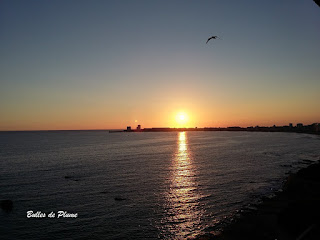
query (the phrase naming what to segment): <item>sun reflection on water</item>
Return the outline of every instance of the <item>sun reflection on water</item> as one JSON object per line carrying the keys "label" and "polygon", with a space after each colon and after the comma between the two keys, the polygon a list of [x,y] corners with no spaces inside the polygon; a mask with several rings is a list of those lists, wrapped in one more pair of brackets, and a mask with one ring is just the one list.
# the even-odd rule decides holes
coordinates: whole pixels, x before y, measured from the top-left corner
{"label": "sun reflection on water", "polygon": [[188,147],[188,141],[186,132],[179,132],[177,142],[177,150],[172,161],[171,170],[171,174],[169,178],[170,182],[170,189],[167,194],[166,209],[166,215],[164,221],[166,230],[170,237],[176,239],[183,239],[196,236],[200,232],[201,216],[204,214],[199,202],[201,195],[200,195],[196,181],[196,169],[192,159],[192,155]]}

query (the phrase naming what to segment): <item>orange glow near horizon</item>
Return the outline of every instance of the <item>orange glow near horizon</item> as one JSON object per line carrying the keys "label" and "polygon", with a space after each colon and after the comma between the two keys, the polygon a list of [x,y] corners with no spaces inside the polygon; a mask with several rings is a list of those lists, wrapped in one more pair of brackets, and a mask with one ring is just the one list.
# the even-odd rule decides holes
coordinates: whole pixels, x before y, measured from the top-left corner
{"label": "orange glow near horizon", "polygon": [[90,108],[83,105],[70,106],[66,104],[55,108],[52,106],[44,108],[35,104],[29,109],[15,108],[10,110],[9,114],[1,114],[0,125],[0,131],[23,130],[79,130],[102,129],[124,129],[128,126],[136,128],[139,123],[142,128],[162,127],[179,128],[223,127],[236,126],[244,127],[253,126],[274,126],[272,125],[283,126],[292,123],[295,125],[300,122],[306,125],[319,121],[319,112],[315,111],[308,112],[310,107],[306,108],[303,104],[299,105],[291,105],[288,107],[284,104],[279,104],[272,108],[265,104],[258,105],[254,102],[238,103],[236,108],[229,107],[228,103],[224,102],[216,104],[214,100],[206,102],[201,102],[191,101],[187,98],[180,100],[174,99],[164,100],[149,107],[148,101],[143,103],[147,106],[142,109],[143,102],[134,106],[124,106],[117,108],[102,103],[94,105],[90,105]]}

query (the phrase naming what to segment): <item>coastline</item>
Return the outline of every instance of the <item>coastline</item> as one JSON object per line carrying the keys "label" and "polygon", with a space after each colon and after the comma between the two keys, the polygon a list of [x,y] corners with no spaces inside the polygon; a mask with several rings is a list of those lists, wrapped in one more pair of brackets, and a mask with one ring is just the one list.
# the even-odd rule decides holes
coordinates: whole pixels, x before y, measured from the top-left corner
{"label": "coastline", "polygon": [[284,184],[281,192],[276,193],[274,197],[270,198],[264,198],[252,211],[242,211],[240,216],[220,231],[219,230],[196,238],[198,240],[204,240],[215,239],[220,240],[243,239],[254,239],[265,240],[269,239],[286,240],[292,239],[301,240],[307,240],[320,239],[320,160],[305,168],[301,169],[296,173],[290,174]]}
{"label": "coastline", "polygon": [[141,125],[138,125],[136,129],[132,129],[131,126],[127,126],[127,129],[123,130],[109,130],[109,133],[115,133],[124,132],[129,133],[152,132],[170,132],[193,131],[230,131],[263,132],[283,132],[298,133],[315,134],[320,135],[320,123],[314,123],[310,125],[304,125],[301,123],[297,124],[297,126],[293,126],[291,123],[287,126],[275,126],[270,127],[260,126],[241,127],[237,126],[229,127],[208,127],[200,128],[196,127],[188,128],[185,127],[181,128],[160,127],[146,128],[141,128]]}

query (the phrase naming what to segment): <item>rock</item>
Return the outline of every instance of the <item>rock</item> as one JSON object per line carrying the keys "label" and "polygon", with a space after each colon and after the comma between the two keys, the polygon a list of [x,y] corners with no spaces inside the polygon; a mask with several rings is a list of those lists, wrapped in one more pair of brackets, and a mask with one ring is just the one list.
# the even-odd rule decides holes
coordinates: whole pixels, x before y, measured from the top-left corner
{"label": "rock", "polygon": [[108,191],[101,191],[100,194],[108,194],[110,192]]}
{"label": "rock", "polygon": [[10,200],[1,200],[0,205],[2,210],[6,211],[7,212],[11,212],[13,208],[13,202]]}
{"label": "rock", "polygon": [[119,197],[115,197],[114,200],[119,201],[123,201],[127,199],[125,198]]}
{"label": "rock", "polygon": [[68,179],[74,181],[79,181],[79,179],[72,176],[70,176],[68,175],[63,178]]}

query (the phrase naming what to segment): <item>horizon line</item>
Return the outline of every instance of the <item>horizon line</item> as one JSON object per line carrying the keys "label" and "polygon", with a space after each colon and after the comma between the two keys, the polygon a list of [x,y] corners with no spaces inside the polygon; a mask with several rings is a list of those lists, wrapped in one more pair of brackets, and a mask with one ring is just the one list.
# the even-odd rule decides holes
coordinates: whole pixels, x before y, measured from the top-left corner
{"label": "horizon line", "polygon": [[[0,132],[35,132],[61,131],[105,131],[122,130],[126,130],[126,128],[112,128],[106,129],[108,128],[104,129],[41,129],[35,130],[37,129],[27,130],[0,130]],[[233,127],[242,128],[261,127],[282,127],[289,126],[290,122],[288,125],[278,125],[266,126],[258,125],[252,126],[254,125],[244,127],[236,126],[236,125],[224,127],[178,127],[158,127],[142,128],[145,129],[162,129],[160,128],[169,129],[167,128],[174,129],[194,129],[199,128],[197,129],[212,128],[235,128]],[[297,124],[303,124],[303,126],[307,126],[315,124],[320,124],[319,122],[317,122],[310,124],[306,125],[301,122],[300,122],[295,125],[292,126],[296,128]]]}

